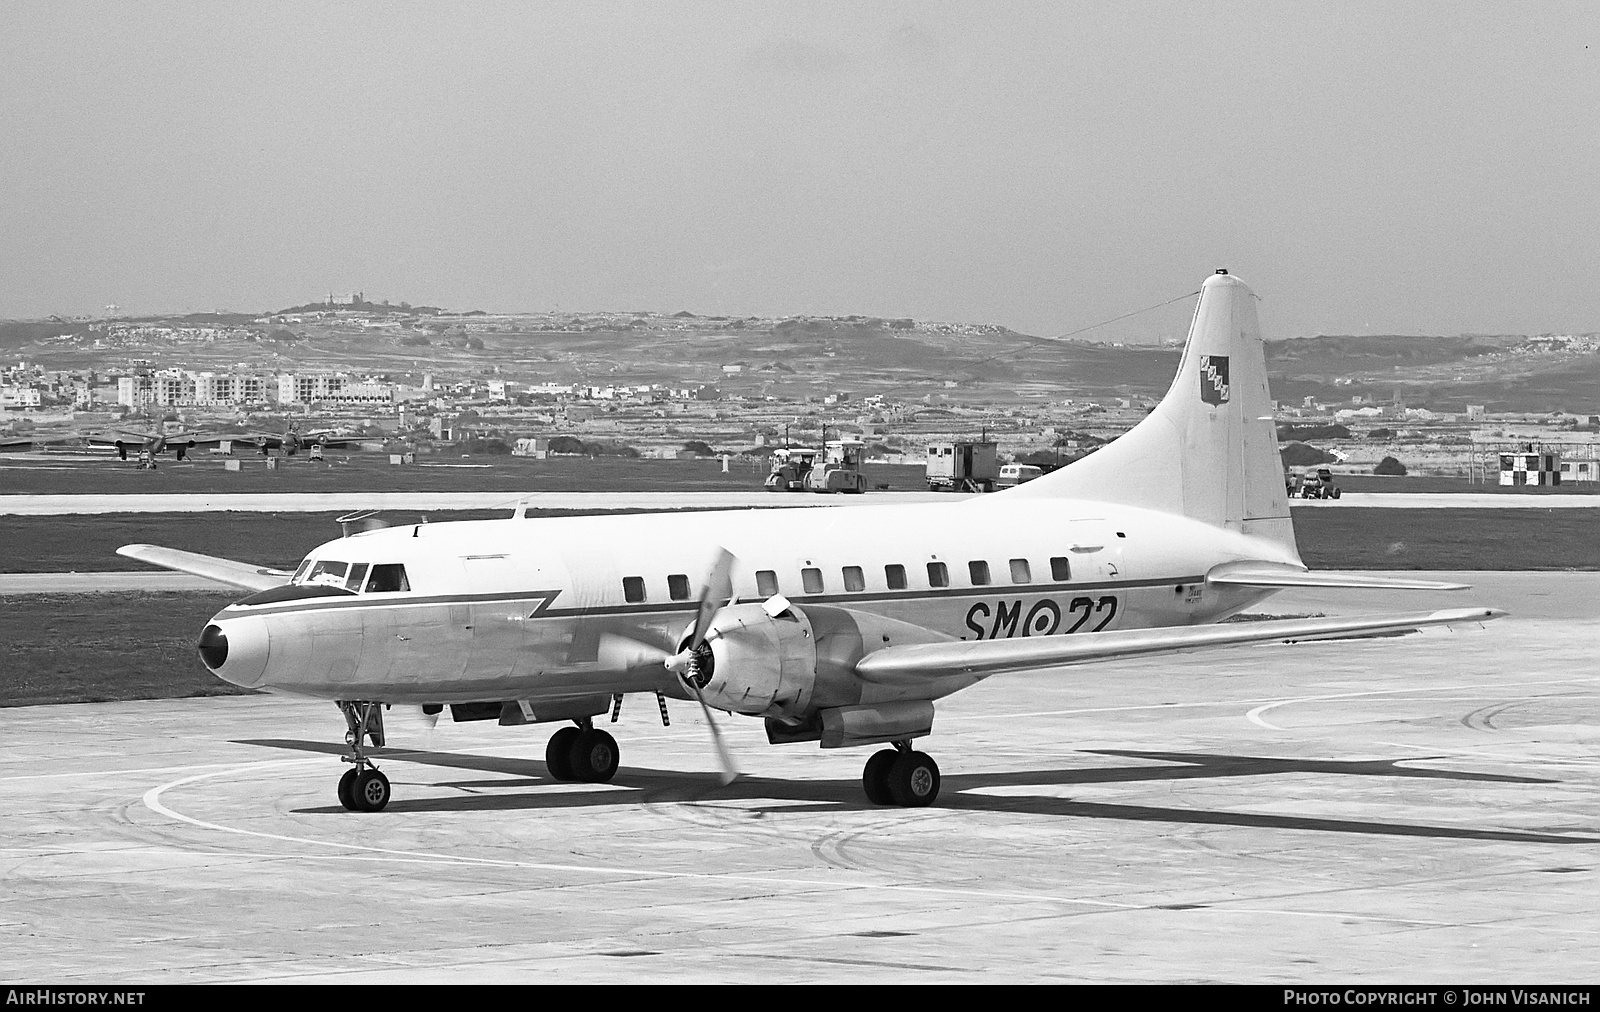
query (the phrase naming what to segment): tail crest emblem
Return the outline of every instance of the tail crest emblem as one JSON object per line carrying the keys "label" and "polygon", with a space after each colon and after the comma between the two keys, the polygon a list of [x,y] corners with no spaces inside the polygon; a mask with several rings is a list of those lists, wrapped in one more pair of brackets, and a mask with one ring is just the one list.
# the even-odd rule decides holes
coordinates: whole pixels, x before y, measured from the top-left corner
{"label": "tail crest emblem", "polygon": [[1202,401],[1209,404],[1218,405],[1228,402],[1230,398],[1229,375],[1229,360],[1227,356],[1210,355],[1200,357],[1200,393]]}

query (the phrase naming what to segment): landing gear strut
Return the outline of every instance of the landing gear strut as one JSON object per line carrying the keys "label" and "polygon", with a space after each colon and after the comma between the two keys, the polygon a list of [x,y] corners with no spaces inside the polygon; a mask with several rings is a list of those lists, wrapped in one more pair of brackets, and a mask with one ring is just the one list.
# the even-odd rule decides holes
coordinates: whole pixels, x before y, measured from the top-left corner
{"label": "landing gear strut", "polygon": [[374,812],[382,811],[388,805],[391,795],[390,784],[386,776],[374,766],[364,753],[363,742],[369,739],[374,747],[382,747],[385,743],[380,702],[338,701],[338,705],[345,717],[348,728],[345,740],[351,749],[352,755],[340,757],[342,761],[354,764],[339,780],[337,793],[340,802],[347,810]]}
{"label": "landing gear strut", "polygon": [[546,763],[550,773],[556,780],[597,783],[610,782],[618,767],[620,752],[615,740],[608,732],[593,727],[590,718],[583,718],[574,726],[560,729],[550,738],[546,752]]}
{"label": "landing gear strut", "polygon": [[906,807],[926,807],[936,799],[940,788],[940,772],[934,760],[926,754],[912,749],[908,739],[894,742],[894,748],[877,752],[865,764],[862,781],[866,796],[873,804]]}

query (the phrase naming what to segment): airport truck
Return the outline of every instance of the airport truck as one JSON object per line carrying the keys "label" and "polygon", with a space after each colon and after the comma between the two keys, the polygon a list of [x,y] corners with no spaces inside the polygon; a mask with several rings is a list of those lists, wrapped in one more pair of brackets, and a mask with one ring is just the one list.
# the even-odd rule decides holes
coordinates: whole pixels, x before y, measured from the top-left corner
{"label": "airport truck", "polygon": [[992,492],[999,477],[997,445],[994,441],[956,441],[929,444],[927,450],[926,481],[931,491],[946,491]]}
{"label": "airport truck", "polygon": [[855,439],[826,440],[822,454],[812,448],[786,447],[774,451],[772,469],[764,483],[768,491],[805,491],[821,493],[859,494],[865,492],[865,479],[860,469],[865,443]]}

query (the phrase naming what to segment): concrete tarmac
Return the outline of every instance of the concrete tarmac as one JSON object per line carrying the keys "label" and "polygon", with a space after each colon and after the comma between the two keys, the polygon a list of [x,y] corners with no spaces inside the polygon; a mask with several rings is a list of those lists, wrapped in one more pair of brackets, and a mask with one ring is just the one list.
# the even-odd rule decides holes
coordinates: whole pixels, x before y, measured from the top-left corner
{"label": "concrete tarmac", "polygon": [[379,761],[394,783],[395,800],[384,814],[348,814],[333,798],[343,724],[332,704],[265,696],[8,709],[0,775],[0,914],[10,978],[53,982],[286,981],[385,982],[870,982],[1161,981],[1486,983],[1595,980],[1600,966],[1600,673],[1593,662],[1600,574],[1471,574],[1468,593],[1296,592],[1267,601],[1263,614],[1347,613],[1489,604],[1515,613],[1481,629],[1382,639],[1235,649],[998,677],[941,702],[933,736],[920,742],[945,772],[938,805],[922,810],[872,808],[860,795],[859,769],[871,750],[767,745],[758,721],[721,720],[745,777],[722,789],[697,709],[673,702],[671,728],[661,727],[652,698],[629,698],[616,726],[623,762],[612,785],[558,784],[541,762],[548,728],[439,723],[399,708],[389,713],[391,749]]}

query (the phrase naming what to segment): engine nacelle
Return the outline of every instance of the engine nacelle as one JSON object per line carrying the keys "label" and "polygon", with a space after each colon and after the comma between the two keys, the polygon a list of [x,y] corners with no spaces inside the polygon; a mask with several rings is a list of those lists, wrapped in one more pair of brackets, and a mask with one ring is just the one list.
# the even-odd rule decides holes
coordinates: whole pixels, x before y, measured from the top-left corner
{"label": "engine nacelle", "polygon": [[708,705],[746,715],[791,716],[806,712],[816,679],[817,651],[811,623],[802,610],[791,606],[774,615],[762,604],[725,606],[715,614],[698,657],[685,676],[694,679]]}
{"label": "engine nacelle", "polygon": [[[855,673],[855,664],[868,654],[895,645],[949,641],[955,637],[906,622],[852,609],[830,606],[796,607],[780,596],[763,603],[731,605],[716,611],[703,644],[683,675],[698,685],[707,705],[747,715],[792,719],[812,717],[815,710],[885,700],[864,698],[865,683]],[[891,692],[892,698],[916,698],[915,690]],[[881,686],[876,696],[885,697]]]}

